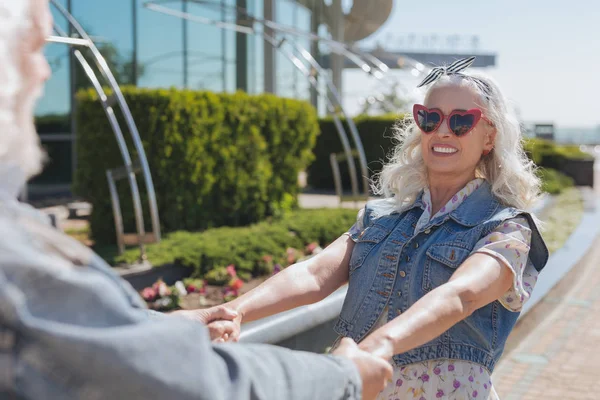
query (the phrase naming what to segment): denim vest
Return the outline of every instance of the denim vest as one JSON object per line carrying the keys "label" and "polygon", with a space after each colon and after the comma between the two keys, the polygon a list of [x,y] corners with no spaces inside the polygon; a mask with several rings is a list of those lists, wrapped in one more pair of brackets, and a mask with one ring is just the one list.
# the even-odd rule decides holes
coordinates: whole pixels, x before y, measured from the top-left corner
{"label": "denim vest", "polygon": [[[366,337],[387,307],[390,321],[403,312],[430,291],[447,282],[456,269],[468,258],[477,242],[497,228],[504,221],[519,216],[526,217],[532,232],[529,257],[536,270],[541,271],[548,260],[548,251],[529,213],[514,208],[501,205],[492,194],[490,185],[486,182],[474,192],[455,210],[448,214],[433,219],[419,231],[415,231],[416,224],[423,211],[423,204],[420,196],[412,206],[400,213],[377,216],[386,200],[375,200],[367,204],[363,218],[364,229],[354,237],[355,244],[349,265],[349,286],[340,316],[334,328],[339,335],[349,337],[358,342]],[[497,300],[479,309],[432,341],[405,353],[395,355],[393,361],[398,366],[434,359],[452,359],[473,362],[485,367],[491,372],[502,353],[508,336],[520,313],[508,311]]]}

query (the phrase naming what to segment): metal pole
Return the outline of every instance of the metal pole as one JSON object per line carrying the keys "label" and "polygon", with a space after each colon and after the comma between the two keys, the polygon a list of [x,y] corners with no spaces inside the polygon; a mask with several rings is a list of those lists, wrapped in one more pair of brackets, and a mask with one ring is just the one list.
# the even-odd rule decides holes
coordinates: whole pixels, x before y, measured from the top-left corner
{"label": "metal pole", "polygon": [[[275,54],[275,48],[271,46],[268,40],[264,39],[264,91],[268,93],[277,93],[276,59]],[[264,0],[264,17],[267,19],[273,19],[276,14],[276,0]],[[273,36],[274,32],[272,28],[264,26],[263,27],[265,35]]]}
{"label": "metal pole", "polygon": [[124,241],[124,229],[119,199],[116,187],[111,171],[107,170],[106,172],[113,211],[116,234],[119,254],[123,254],[125,248]]}
{"label": "metal pole", "polygon": [[[79,50],[75,50],[74,54],[80,63],[99,96],[105,112],[115,134],[119,148],[123,157],[124,163],[128,171],[127,176],[130,184],[136,217],[136,222],[138,233],[138,238],[142,260],[145,259],[145,232],[141,212],[142,206],[136,178],[125,140],[112,107],[107,104],[108,99],[101,86],[92,69]],[[113,199],[113,208],[115,216],[115,220],[117,220],[117,213],[121,214],[118,199],[116,204],[119,208],[114,208],[115,204]],[[109,175],[109,185],[112,180],[112,175]],[[122,227],[118,227],[121,231],[121,241],[122,239]],[[119,240],[119,233],[116,238]],[[119,216],[122,223],[122,218]]]}
{"label": "metal pole", "polygon": [[131,0],[132,8],[132,37],[133,41],[132,62],[132,72],[131,83],[137,87],[138,73],[138,62],[137,58],[138,52],[138,46],[137,23],[137,7],[136,0]]}
{"label": "metal pole", "polygon": [[[183,64],[183,87],[188,89],[188,53],[187,30],[187,20],[183,18],[182,23],[182,32],[183,54],[182,60]],[[187,13],[187,0],[182,0],[182,12]]]}
{"label": "metal pole", "polygon": [[337,157],[335,153],[330,153],[330,161],[331,167],[333,172],[334,182],[336,193],[340,200],[340,206],[343,198],[341,175],[338,162]]}

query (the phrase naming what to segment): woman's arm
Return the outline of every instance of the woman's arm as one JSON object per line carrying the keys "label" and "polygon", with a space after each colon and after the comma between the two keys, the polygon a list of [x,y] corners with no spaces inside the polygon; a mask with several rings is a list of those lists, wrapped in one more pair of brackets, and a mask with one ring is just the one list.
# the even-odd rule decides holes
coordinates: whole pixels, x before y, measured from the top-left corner
{"label": "woman's arm", "polygon": [[342,235],[324,250],[310,259],[297,263],[285,269],[267,280],[256,288],[226,304],[238,312],[245,322],[258,319],[304,305],[317,302],[325,298],[348,280],[348,267],[354,244],[348,235]]}
{"label": "woman's arm", "polygon": [[482,253],[475,253],[468,258],[456,271],[447,283],[438,287],[423,297],[405,312],[371,334],[360,344],[361,348],[387,358],[405,352],[430,341],[442,334],[458,322],[466,318],[476,310],[500,298],[511,286],[513,279],[513,274],[510,269],[493,256]]}

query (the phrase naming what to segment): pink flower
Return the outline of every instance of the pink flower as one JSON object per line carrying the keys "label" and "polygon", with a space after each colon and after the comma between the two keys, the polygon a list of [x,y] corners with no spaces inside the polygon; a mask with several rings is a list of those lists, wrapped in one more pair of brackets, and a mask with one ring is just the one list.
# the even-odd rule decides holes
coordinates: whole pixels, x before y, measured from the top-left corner
{"label": "pink flower", "polygon": [[458,196],[456,195],[452,198],[452,202],[455,203],[457,200],[458,202]]}
{"label": "pink flower", "polygon": [[451,365],[448,365],[448,371],[454,371],[455,369],[454,365],[453,364],[449,364]]}
{"label": "pink flower", "polygon": [[458,389],[461,385],[459,381],[455,379],[453,382],[453,387],[456,389]]}
{"label": "pink flower", "polygon": [[398,379],[396,382],[396,386],[398,387],[402,386],[403,382],[402,379]]}
{"label": "pink flower", "polygon": [[230,265],[226,267],[226,270],[231,277],[236,278],[237,278],[237,274],[234,265]]}
{"label": "pink flower", "polygon": [[439,375],[441,373],[441,369],[439,367],[435,367],[433,371],[435,375]]}
{"label": "pink flower", "polygon": [[428,374],[424,373],[421,377],[422,381],[424,382],[428,382],[430,377],[429,376]]}
{"label": "pink flower", "polygon": [[306,251],[308,254],[312,254],[314,250],[318,247],[318,243],[316,242],[312,242],[306,246]]}
{"label": "pink flower", "polygon": [[438,398],[442,398],[444,395],[444,391],[440,389],[437,392],[436,397]]}
{"label": "pink flower", "polygon": [[475,381],[474,380],[473,376],[469,376],[468,380],[471,382]]}
{"label": "pink flower", "polygon": [[142,294],[143,299],[148,302],[154,301],[156,298],[158,293],[157,292],[154,288],[150,287],[145,287],[147,288],[143,289]]}
{"label": "pink flower", "polygon": [[171,291],[164,281],[159,281],[157,287],[159,296],[162,297],[170,296],[171,295]]}
{"label": "pink flower", "polygon": [[473,391],[472,395],[473,397],[477,397],[478,396],[478,392],[476,390],[474,391]]}

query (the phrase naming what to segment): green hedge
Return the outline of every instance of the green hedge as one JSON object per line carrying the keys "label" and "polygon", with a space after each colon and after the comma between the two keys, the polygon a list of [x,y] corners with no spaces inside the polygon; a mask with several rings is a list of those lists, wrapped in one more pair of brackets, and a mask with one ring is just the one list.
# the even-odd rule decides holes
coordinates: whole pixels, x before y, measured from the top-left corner
{"label": "green hedge", "polygon": [[533,160],[535,164],[541,167],[550,168],[560,170],[567,159],[589,159],[593,156],[581,151],[577,145],[559,145],[547,140],[536,138],[528,138],[524,143],[524,148],[529,157]]}
{"label": "green hedge", "polygon": [[[210,229],[200,232],[189,232],[181,231],[168,234],[160,243],[148,245],[147,250],[148,260],[155,266],[170,264],[177,264],[195,269],[195,276],[202,277],[210,271],[232,264],[240,271],[257,275],[260,268],[260,260],[267,255],[273,256],[274,262],[285,265],[286,250],[289,248],[302,249],[309,243],[316,242],[323,246],[329,244],[353,225],[356,220],[357,210],[345,209],[317,209],[313,210],[299,210],[286,213],[282,217],[244,227],[222,227]],[[119,262],[134,263],[139,256],[139,249],[131,249],[116,259]]]}
{"label": "green hedge", "polygon": [[[393,135],[392,128],[394,124],[398,119],[398,115],[386,115],[382,116],[360,116],[354,119],[364,148],[370,175],[380,171],[389,151],[393,148],[392,139]],[[308,169],[308,186],[317,189],[334,189],[334,183],[330,161],[330,153],[343,153],[343,148],[332,118],[328,117],[319,121],[321,131],[314,149],[315,160]],[[344,190],[350,190],[350,182],[347,164],[344,160],[339,163],[342,177],[342,183]],[[345,120],[343,122],[352,147],[355,148],[349,129]],[[362,181],[360,177],[360,165],[356,156],[356,166],[359,177],[359,188],[362,188]]]}
{"label": "green hedge", "polygon": [[[356,117],[355,122],[360,133],[371,176],[381,170],[383,160],[387,160],[395,145],[392,128],[400,117],[392,115],[370,117],[366,116]],[[311,188],[334,190],[334,182],[329,159],[330,153],[343,153],[342,146],[331,117],[319,120],[321,131],[314,150],[315,160],[308,168],[308,184]],[[592,156],[582,152],[577,145],[558,145],[550,141],[534,138],[529,138],[524,141],[524,148],[529,157],[540,167],[560,170],[567,159],[588,159]],[[344,190],[350,190],[350,182],[346,162],[340,162],[340,169],[342,176],[342,182]],[[540,176],[544,178],[553,179],[551,186],[557,181],[555,174],[542,172]],[[360,172],[357,158],[357,172]],[[563,178],[562,183],[566,182]]]}
{"label": "green hedge", "polygon": [[570,187],[574,186],[574,180],[562,173],[554,169],[550,168],[540,168],[536,171],[538,175],[542,181],[542,191],[546,192],[550,194],[557,194],[562,193],[566,189]]}
{"label": "green hedge", "polygon": [[[226,94],[170,89],[160,90],[125,87],[123,92],[138,128],[152,173],[163,231],[188,230],[192,231],[226,225],[246,225],[295,206],[299,189],[297,183],[297,174],[313,160],[312,149],[319,131],[315,110],[308,103],[266,95],[252,96],[244,93]],[[100,243],[114,243],[115,235],[112,212],[105,171],[123,165],[116,141],[94,90],[78,92],[77,114],[78,138],[77,143],[78,165],[75,181],[75,192],[93,204],[93,212],[90,219],[93,238]],[[131,196],[127,182],[123,179],[118,185],[126,232],[135,232]],[[138,182],[144,196],[142,200],[147,211],[147,204],[142,176],[138,175]],[[130,152],[134,148],[126,134]],[[149,230],[149,218],[147,214],[145,220]]]}

